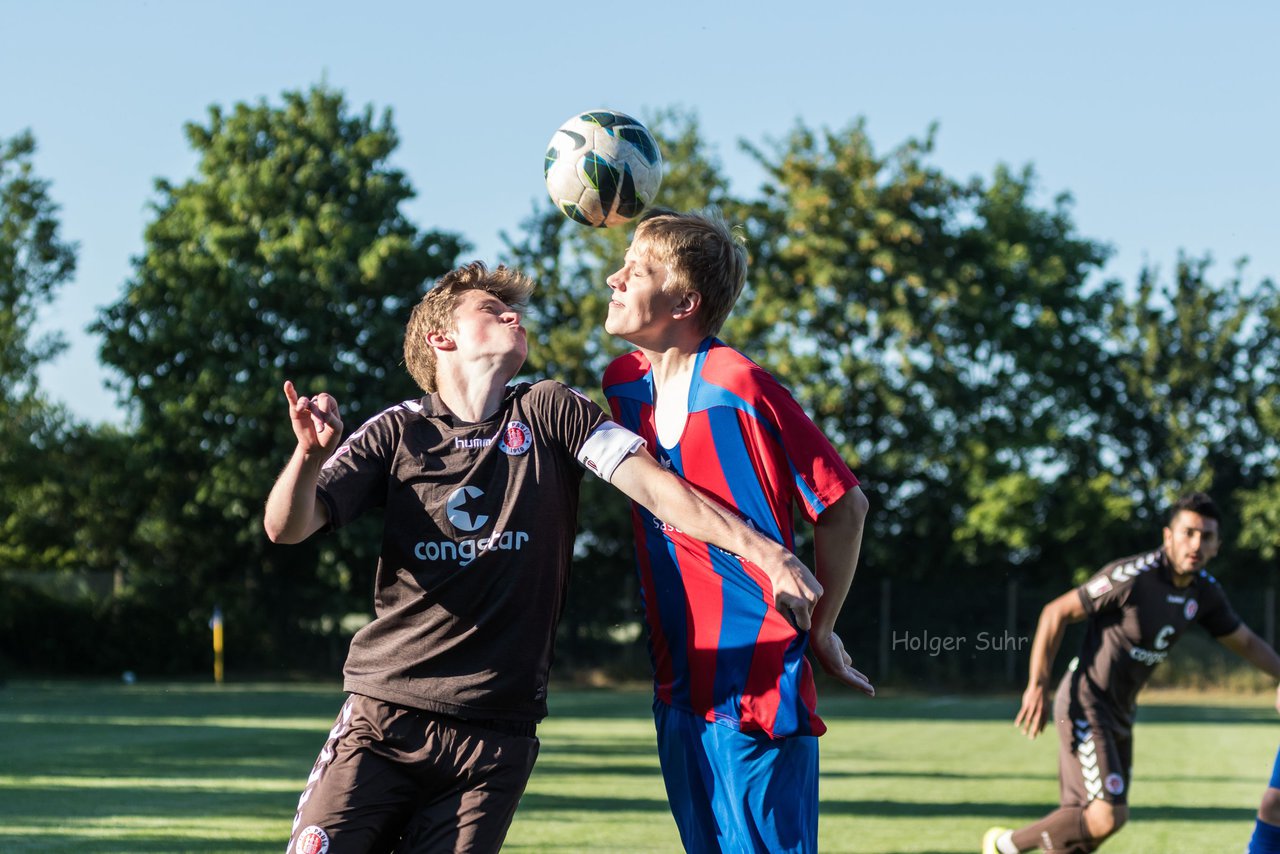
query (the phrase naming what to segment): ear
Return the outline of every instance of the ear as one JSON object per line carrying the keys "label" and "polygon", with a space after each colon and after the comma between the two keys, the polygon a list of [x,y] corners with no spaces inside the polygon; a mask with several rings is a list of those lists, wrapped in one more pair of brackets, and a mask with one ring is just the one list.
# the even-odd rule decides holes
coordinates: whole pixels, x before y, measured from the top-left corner
{"label": "ear", "polygon": [[427,342],[433,349],[444,350],[455,350],[457,345],[449,333],[434,331],[426,334]]}
{"label": "ear", "polygon": [[673,308],[672,313],[673,318],[679,320],[683,320],[691,318],[695,315],[701,303],[701,293],[692,290],[685,293]]}

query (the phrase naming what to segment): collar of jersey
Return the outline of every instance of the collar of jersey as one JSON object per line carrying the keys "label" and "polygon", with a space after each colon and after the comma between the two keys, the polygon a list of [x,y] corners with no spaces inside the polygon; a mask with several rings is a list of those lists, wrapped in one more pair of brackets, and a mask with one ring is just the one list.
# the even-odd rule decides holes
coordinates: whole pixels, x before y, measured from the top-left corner
{"label": "collar of jersey", "polygon": [[487,423],[499,417],[510,401],[522,388],[527,387],[529,383],[520,383],[515,385],[507,386],[502,403],[497,411],[490,418],[480,422],[460,422],[440,399],[438,392],[434,392],[421,399],[421,415],[426,418],[438,419],[449,422],[453,426],[460,427]]}

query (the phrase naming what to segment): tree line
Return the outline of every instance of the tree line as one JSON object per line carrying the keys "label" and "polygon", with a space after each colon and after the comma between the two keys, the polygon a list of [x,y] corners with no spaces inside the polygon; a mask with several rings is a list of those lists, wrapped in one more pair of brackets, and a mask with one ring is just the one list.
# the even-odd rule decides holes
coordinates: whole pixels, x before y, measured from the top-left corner
{"label": "tree line", "polygon": [[[765,176],[754,192],[734,190],[691,113],[668,109],[647,117],[668,163],[659,204],[680,209],[716,207],[742,231],[751,255],[747,288],[720,336],[778,375],[841,451],[872,500],[860,571],[839,629],[863,642],[875,633],[877,583],[890,578],[920,592],[894,606],[942,631],[971,622],[975,609],[1003,613],[1007,582],[1058,593],[1114,557],[1154,546],[1167,502],[1193,488],[1211,492],[1223,507],[1226,544],[1216,563],[1232,590],[1256,591],[1276,580],[1280,485],[1280,301],[1273,280],[1251,276],[1244,261],[1219,274],[1210,257],[1181,256],[1128,282],[1102,279],[1110,247],[1077,231],[1068,194],[1041,203],[1035,170],[998,165],[989,176],[955,179],[932,164],[937,130],[877,152],[861,119],[837,130],[797,124],[777,140],[742,143]],[[15,671],[194,673],[208,669],[208,617],[217,604],[226,616],[230,671],[334,673],[351,632],[369,613],[377,539],[372,520],[297,547],[272,546],[261,531],[261,505],[293,442],[279,390],[284,379],[335,395],[351,428],[391,403],[419,395],[400,363],[407,312],[436,277],[466,258],[464,236],[411,223],[400,208],[416,191],[389,161],[399,142],[390,111],[352,110],[339,90],[318,87],[283,94],[279,102],[217,106],[184,128],[199,165],[184,181],[157,179],[143,246],[120,293],[91,326],[125,414],[124,426],[84,423],[45,396],[36,372],[65,346],[57,336],[37,336],[36,316],[74,275],[76,247],[62,236],[53,189],[35,173],[33,133],[0,141],[0,665]],[[545,201],[505,237],[501,260],[532,273],[540,285],[527,314],[532,341],[527,375],[557,378],[597,397],[602,368],[624,348],[602,332],[609,274],[624,254],[628,229],[590,230],[570,222]],[[560,660],[583,667],[635,660],[638,607],[626,505],[588,479]]]}

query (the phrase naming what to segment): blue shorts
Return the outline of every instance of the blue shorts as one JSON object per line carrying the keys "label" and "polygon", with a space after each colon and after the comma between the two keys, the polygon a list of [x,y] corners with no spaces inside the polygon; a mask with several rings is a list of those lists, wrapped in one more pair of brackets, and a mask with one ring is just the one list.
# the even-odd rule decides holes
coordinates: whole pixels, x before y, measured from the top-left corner
{"label": "blue shorts", "polygon": [[1275,789],[1280,789],[1280,751],[1278,751],[1273,768],[1269,787]]}
{"label": "blue shorts", "polygon": [[685,850],[690,854],[718,854],[725,851],[770,854],[817,852],[818,806],[818,738],[809,735],[774,740],[761,733],[746,733],[713,723],[655,700],[654,710],[658,747],[668,798]]}

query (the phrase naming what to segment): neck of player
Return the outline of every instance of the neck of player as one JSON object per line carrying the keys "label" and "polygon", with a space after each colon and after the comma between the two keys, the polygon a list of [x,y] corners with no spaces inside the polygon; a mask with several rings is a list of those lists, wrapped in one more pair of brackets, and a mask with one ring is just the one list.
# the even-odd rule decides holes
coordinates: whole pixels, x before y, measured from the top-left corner
{"label": "neck of player", "polygon": [[692,372],[698,356],[696,345],[690,350],[679,346],[659,351],[653,351],[641,348],[651,365],[655,391],[660,394],[664,388],[673,385],[688,387],[688,379]]}
{"label": "neck of player", "polygon": [[480,361],[460,362],[441,358],[437,370],[437,392],[441,401],[455,417],[465,422],[474,423],[485,421],[497,412],[506,393],[507,385],[518,372],[520,365],[512,366],[510,362],[484,362]]}

